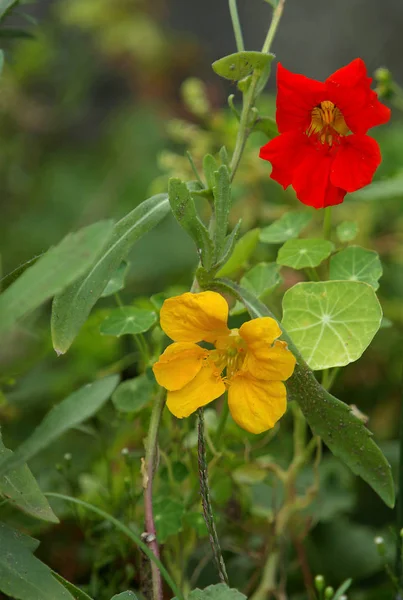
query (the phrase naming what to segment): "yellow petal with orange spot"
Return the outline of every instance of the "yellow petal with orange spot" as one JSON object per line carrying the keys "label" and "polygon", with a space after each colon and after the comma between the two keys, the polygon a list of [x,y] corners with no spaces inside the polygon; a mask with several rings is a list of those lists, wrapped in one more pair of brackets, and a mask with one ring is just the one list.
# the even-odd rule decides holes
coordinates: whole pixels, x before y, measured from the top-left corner
{"label": "yellow petal with orange spot", "polygon": [[206,362],[194,379],[184,387],[177,391],[169,391],[167,395],[167,406],[174,416],[180,418],[187,417],[201,407],[206,405],[222,395],[225,391],[225,385],[214,366]]}
{"label": "yellow petal with orange spot", "polygon": [[228,305],[225,299],[216,292],[207,291],[195,294],[187,293],[166,300],[162,307],[160,315],[160,324],[165,333],[176,342],[199,342],[203,340],[213,343],[218,337],[228,335],[229,331],[227,326],[228,314]]}
{"label": "yellow petal with orange spot", "polygon": [[286,410],[286,389],[284,384],[280,381],[265,381],[256,379],[247,374],[238,373],[231,381],[228,393],[229,408],[232,416],[236,423],[242,428],[256,435],[272,428],[278,420],[282,417]]}
{"label": "yellow petal with orange spot", "polygon": [[242,367],[242,371],[248,371],[253,376],[258,379],[271,380],[278,380],[285,381],[291,376],[295,368],[296,360],[294,356],[287,346],[285,342],[277,340],[272,347],[264,343],[260,345],[256,345],[252,348],[248,348],[245,360]]}
{"label": "yellow petal with orange spot", "polygon": [[153,370],[157,383],[168,390],[179,390],[189,383],[198,373],[202,367],[203,359],[207,357],[208,351],[193,343],[184,342],[180,343],[174,343],[167,347],[164,353],[160,356],[158,361],[153,366]]}

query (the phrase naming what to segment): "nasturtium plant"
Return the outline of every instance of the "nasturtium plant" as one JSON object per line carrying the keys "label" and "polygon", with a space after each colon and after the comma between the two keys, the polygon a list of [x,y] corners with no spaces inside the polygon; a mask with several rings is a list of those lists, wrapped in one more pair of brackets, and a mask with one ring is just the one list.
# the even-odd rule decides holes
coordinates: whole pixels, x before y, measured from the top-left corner
{"label": "nasturtium plant", "polygon": [[339,366],[344,366],[358,359],[369,345],[379,328],[382,320],[382,312],[381,307],[372,287],[365,283],[352,281],[329,281],[323,282],[299,283],[285,293],[283,301],[283,318],[282,323],[309,366],[314,370],[326,369]]}
{"label": "nasturtium plant", "polygon": [[377,252],[365,249],[358,246],[351,246],[333,255],[330,261],[330,267],[329,278],[333,280],[339,280],[360,281],[370,284],[376,291],[379,287],[379,281],[383,271],[381,262]]}
{"label": "nasturtium plant", "polygon": [[277,256],[277,262],[279,265],[291,267],[295,269],[313,268],[318,266],[329,257],[334,248],[333,243],[327,240],[317,239],[293,239],[286,242],[280,249]]}
{"label": "nasturtium plant", "polygon": [[260,235],[260,241],[271,244],[279,244],[291,239],[298,237],[301,232],[305,229],[312,219],[312,213],[307,210],[305,211],[290,211],[286,213],[279,219],[261,230]]}
{"label": "nasturtium plant", "polygon": [[[260,299],[266,298],[274,289],[281,284],[282,280],[280,273],[280,267],[274,262],[272,263],[259,263],[250,269],[241,279],[241,285],[246,289],[252,292],[257,297]],[[238,301],[232,310],[232,314],[239,312],[243,312],[245,309],[243,305]]]}
{"label": "nasturtium plant", "polygon": [[157,319],[157,314],[153,311],[130,306],[121,306],[111,311],[102,323],[100,327],[100,332],[105,335],[109,335],[118,336],[132,334],[134,335],[146,332],[154,325]]}
{"label": "nasturtium plant", "polygon": [[338,238],[340,242],[345,243],[349,242],[355,239],[359,231],[357,222],[352,221],[344,221],[336,227],[336,233]]}

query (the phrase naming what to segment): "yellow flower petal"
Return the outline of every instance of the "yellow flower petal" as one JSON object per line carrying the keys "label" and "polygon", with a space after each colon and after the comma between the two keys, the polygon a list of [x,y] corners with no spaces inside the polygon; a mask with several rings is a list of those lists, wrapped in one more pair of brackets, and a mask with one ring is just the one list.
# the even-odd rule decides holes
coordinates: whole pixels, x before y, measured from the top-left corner
{"label": "yellow flower petal", "polygon": [[272,428],[278,420],[282,417],[286,410],[286,389],[284,384],[280,381],[265,381],[256,379],[247,374],[239,373],[231,380],[228,395],[229,408],[233,418],[238,424],[242,428],[252,433],[257,434]]}
{"label": "yellow flower petal", "polygon": [[227,326],[228,312],[228,303],[219,293],[208,291],[195,294],[187,293],[165,300],[160,315],[160,324],[165,333],[173,340],[179,342],[199,342],[203,340],[212,343],[220,336],[230,334]]}
{"label": "yellow flower petal", "polygon": [[179,418],[187,417],[201,407],[204,406],[222,395],[225,391],[225,385],[214,366],[207,362],[203,366],[194,379],[184,387],[177,391],[169,391],[167,395],[167,407],[174,415]]}
{"label": "yellow flower petal", "polygon": [[255,377],[259,379],[272,380],[286,380],[292,375],[296,361],[292,353],[288,350],[285,342],[277,341],[273,344],[274,340],[281,335],[281,329],[275,320],[267,317],[252,320],[243,324],[240,329],[239,333],[246,343],[247,347],[246,356],[242,369],[249,372]]}
{"label": "yellow flower petal", "polygon": [[193,343],[184,342],[180,343],[174,343],[167,347],[164,353],[160,356],[158,361],[153,366],[153,370],[157,383],[168,390],[179,390],[189,383],[198,373],[202,367],[203,359],[208,356],[208,351]]}
{"label": "yellow flower petal", "polygon": [[258,346],[257,343],[252,349],[248,348],[245,360],[241,369],[250,372],[252,376],[258,379],[271,380],[278,380],[285,381],[291,376],[295,368],[296,360],[294,356],[287,346],[285,342],[277,340],[273,346],[263,344]]}

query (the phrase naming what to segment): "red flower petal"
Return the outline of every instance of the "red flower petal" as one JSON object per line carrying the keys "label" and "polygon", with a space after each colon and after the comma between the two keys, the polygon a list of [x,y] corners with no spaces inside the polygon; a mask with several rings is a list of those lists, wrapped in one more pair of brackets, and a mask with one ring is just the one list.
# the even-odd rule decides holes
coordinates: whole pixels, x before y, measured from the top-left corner
{"label": "red flower petal", "polygon": [[328,78],[325,83],[328,94],[328,99],[338,106],[342,113],[349,128],[355,133],[366,133],[369,128],[386,123],[390,118],[390,109],[388,108],[379,101],[377,95],[370,87],[372,79],[367,76],[367,70],[364,62],[359,57],[347,65],[337,71]]}
{"label": "red flower petal", "polygon": [[371,183],[374,174],[381,161],[381,153],[377,142],[372,138],[366,135],[358,134],[347,136],[341,139],[341,145],[338,151],[331,168],[330,178],[333,185],[342,188],[348,192],[353,192]]}
{"label": "red flower petal", "polygon": [[318,147],[311,144],[305,151],[305,156],[294,172],[292,184],[300,201],[308,206],[312,206],[318,209],[339,204],[343,201],[346,192],[333,184],[330,180],[330,174],[334,156]]}
{"label": "red flower petal", "polygon": [[287,70],[279,63],[277,69],[277,89],[278,87],[276,119],[280,134],[288,131],[297,130],[302,132],[307,130],[311,121],[311,110],[322,101],[326,99],[326,87],[324,83],[311,79],[299,74],[295,74]]}
{"label": "red flower petal", "polygon": [[308,139],[303,133],[292,131],[278,136],[261,148],[259,156],[265,160],[270,161],[272,165],[272,171],[270,177],[282,185],[284,189],[291,185],[294,171],[296,167],[303,158],[306,146],[310,145]]}

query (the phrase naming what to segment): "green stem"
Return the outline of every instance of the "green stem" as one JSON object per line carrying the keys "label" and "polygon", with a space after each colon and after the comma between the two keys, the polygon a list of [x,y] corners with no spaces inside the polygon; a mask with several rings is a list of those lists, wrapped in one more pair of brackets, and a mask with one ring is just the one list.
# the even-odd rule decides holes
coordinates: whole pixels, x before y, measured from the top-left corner
{"label": "green stem", "polygon": [[187,150],[186,155],[187,157],[193,172],[198,182],[202,188],[205,188],[205,186],[199,174],[195,164],[192,156],[190,152],[188,151]]}
{"label": "green stem", "polygon": [[122,523],[117,519],[108,513],[86,502],[73,497],[57,493],[45,493],[46,496],[56,498],[77,504],[98,515],[111,523],[122,532],[137,545],[159,570],[172,591],[179,600],[184,600],[184,597],[180,590],[176,585],[169,573],[162,563],[154,554],[150,549],[140,538],[134,531]]}
{"label": "green stem", "polygon": [[198,409],[198,454],[199,472],[200,488],[202,503],[204,517],[209,534],[210,542],[219,577],[222,583],[229,585],[228,577],[218,538],[210,496],[208,477],[208,470],[204,434],[204,408]]}
{"label": "green stem", "polygon": [[323,235],[324,239],[329,240],[331,239],[332,221],[332,210],[331,206],[324,208],[323,230]]}
{"label": "green stem", "polygon": [[397,506],[397,539],[396,548],[395,571],[398,584],[400,589],[403,590],[403,566],[402,562],[403,544],[403,540],[401,534],[403,527],[403,395],[400,410],[400,439],[398,487]]}
{"label": "green stem", "polygon": [[[165,405],[165,392],[161,390],[156,397],[151,416],[146,443],[146,451],[144,463],[143,475],[144,500],[146,533],[149,540],[149,545],[150,549],[156,558],[160,558],[157,536],[153,513],[152,493],[153,489],[153,482],[157,459],[158,449],[158,431],[163,409]],[[153,595],[154,600],[163,600],[163,592],[161,574],[159,569],[155,562],[151,562]]]}
{"label": "green stem", "polygon": [[262,572],[262,578],[258,588],[256,590],[251,597],[250,600],[267,600],[277,588],[277,574],[280,564],[280,555],[279,550],[273,550],[269,555]]}
{"label": "green stem", "polygon": [[[255,94],[260,75],[259,71],[254,71],[249,88],[244,95],[243,105],[240,120],[238,132],[234,150],[230,164],[231,180],[232,181],[238,168],[250,131],[249,126],[249,121],[250,113],[256,99]],[[262,48],[262,52],[267,53],[269,52],[277,30],[284,8],[285,0],[280,0],[274,12],[268,32]]]}
{"label": "green stem", "polygon": [[237,5],[237,0],[229,0],[229,8],[235,37],[237,49],[238,53],[245,50],[243,38],[239,17]]}

